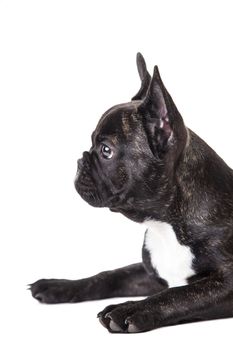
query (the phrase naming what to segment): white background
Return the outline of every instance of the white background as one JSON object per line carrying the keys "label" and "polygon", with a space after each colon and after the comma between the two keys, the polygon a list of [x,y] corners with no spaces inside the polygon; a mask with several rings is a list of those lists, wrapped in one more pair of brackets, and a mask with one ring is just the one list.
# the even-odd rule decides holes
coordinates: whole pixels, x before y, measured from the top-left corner
{"label": "white background", "polygon": [[0,0],[0,89],[1,215],[1,285],[0,289],[1,349],[87,349],[95,347],[105,349],[151,348],[174,349],[214,349],[231,347],[233,319],[221,320],[165,328],[138,335],[111,335],[97,322],[96,313],[113,301],[108,300],[70,305],[42,305],[32,299],[25,285],[42,277],[79,278],[109,269],[140,261],[143,236],[143,228],[108,210],[92,208],[77,195],[73,185],[77,159],[90,145],[90,136],[101,114],[112,105],[130,100],[137,91],[140,85],[135,63],[136,52],[141,50],[152,73],[153,65],[158,63],[162,77],[185,120],[186,124],[202,137],[232,166],[233,68],[232,34],[233,28],[231,1],[100,1],[6,1]]}

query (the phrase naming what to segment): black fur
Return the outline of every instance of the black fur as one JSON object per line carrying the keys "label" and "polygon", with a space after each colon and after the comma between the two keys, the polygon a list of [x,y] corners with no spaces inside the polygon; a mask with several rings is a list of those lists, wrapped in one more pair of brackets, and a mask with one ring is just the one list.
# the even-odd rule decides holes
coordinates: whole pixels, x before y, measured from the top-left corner
{"label": "black fur", "polygon": [[[195,275],[189,278],[186,285],[169,289],[167,282],[161,278],[151,264],[149,253],[143,245],[143,262],[113,271],[104,272],[89,278],[75,281],[61,280],[40,280],[31,285],[32,295],[41,302],[49,303],[72,302],[121,296],[149,296],[144,300],[109,306],[98,315],[101,323],[111,332],[138,332],[147,331],[158,327],[180,323],[229,317],[233,315],[233,172],[211,148],[191,130],[187,129],[180,114],[162,81],[157,66],[152,78],[148,72],[142,54],[137,54],[138,69],[142,84],[140,89],[131,102],[113,107],[102,116],[92,136],[92,146],[89,152],[84,152],[83,157],[78,163],[78,169],[75,186],[79,194],[90,204],[97,207],[108,207],[113,211],[119,212],[138,223],[150,219],[169,223],[173,228],[180,243],[189,246],[194,256],[193,267]],[[103,154],[103,144],[111,150],[109,159]]]}

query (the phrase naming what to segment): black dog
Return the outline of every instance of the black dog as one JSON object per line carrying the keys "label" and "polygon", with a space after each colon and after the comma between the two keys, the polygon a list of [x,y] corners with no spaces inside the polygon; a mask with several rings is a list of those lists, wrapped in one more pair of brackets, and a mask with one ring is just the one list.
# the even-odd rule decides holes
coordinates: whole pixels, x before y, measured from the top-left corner
{"label": "black dog", "polygon": [[229,317],[233,315],[233,172],[209,146],[193,132],[185,126],[182,118],[161,79],[157,66],[151,79],[142,55],[137,54],[137,65],[142,84],[140,89],[131,102],[117,105],[105,112],[92,135],[92,146],[89,152],[84,152],[83,158],[79,160],[75,186],[82,198],[95,207],[109,207],[111,211],[119,212],[131,219],[147,226],[143,248],[143,262],[112,271],[103,272],[95,276],[77,281],[61,280],[40,280],[31,285],[32,296],[44,303],[78,302],[86,300],[128,296],[149,296],[141,301],[132,301],[116,305],[110,305],[98,314],[100,322],[111,332],[139,332],[151,330],[162,326],[195,321]]}

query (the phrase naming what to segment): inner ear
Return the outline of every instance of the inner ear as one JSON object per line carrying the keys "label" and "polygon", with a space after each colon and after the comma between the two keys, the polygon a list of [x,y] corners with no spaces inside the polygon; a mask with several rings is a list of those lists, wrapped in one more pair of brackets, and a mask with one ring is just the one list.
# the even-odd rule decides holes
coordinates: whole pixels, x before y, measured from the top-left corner
{"label": "inner ear", "polygon": [[172,134],[172,123],[169,112],[166,91],[159,74],[158,68],[156,65],[154,72],[147,94],[139,109],[145,116],[146,122],[150,131],[150,135],[153,139],[153,143],[161,149],[166,145],[168,141]]}
{"label": "inner ear", "polygon": [[156,79],[153,78],[149,91],[148,96],[148,108],[150,108],[151,112],[153,118],[158,118],[162,121],[163,120],[167,117],[168,113],[168,112],[164,95],[159,83]]}
{"label": "inner ear", "polygon": [[159,82],[153,82],[152,90],[152,94],[150,98],[151,102],[150,101],[148,108],[149,106],[150,118],[155,121],[153,122],[160,131],[163,134],[164,138],[168,139],[172,133],[171,122],[169,118],[168,111],[164,95],[162,90],[158,83]]}

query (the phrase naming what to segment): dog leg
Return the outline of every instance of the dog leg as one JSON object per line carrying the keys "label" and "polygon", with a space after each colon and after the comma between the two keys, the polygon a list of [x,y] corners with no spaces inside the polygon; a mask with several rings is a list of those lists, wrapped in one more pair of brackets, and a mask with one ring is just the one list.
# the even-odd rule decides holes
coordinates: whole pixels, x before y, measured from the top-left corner
{"label": "dog leg", "polygon": [[102,272],[94,276],[88,278],[77,280],[51,279],[42,279],[30,285],[32,296],[41,302],[46,303],[53,303],[76,302],[101,299],[114,297],[137,296],[146,296],[151,295],[165,288],[155,277],[151,278],[147,273],[142,263],[138,263],[114,270]]}
{"label": "dog leg", "polygon": [[147,298],[141,301],[136,301],[128,302],[117,305],[110,305],[99,313],[100,322],[111,332],[124,332],[128,333],[148,331],[160,327],[164,326],[197,321],[231,317],[233,316],[233,292],[232,283],[218,275],[213,275],[197,281],[189,285],[167,289],[156,295]]}

